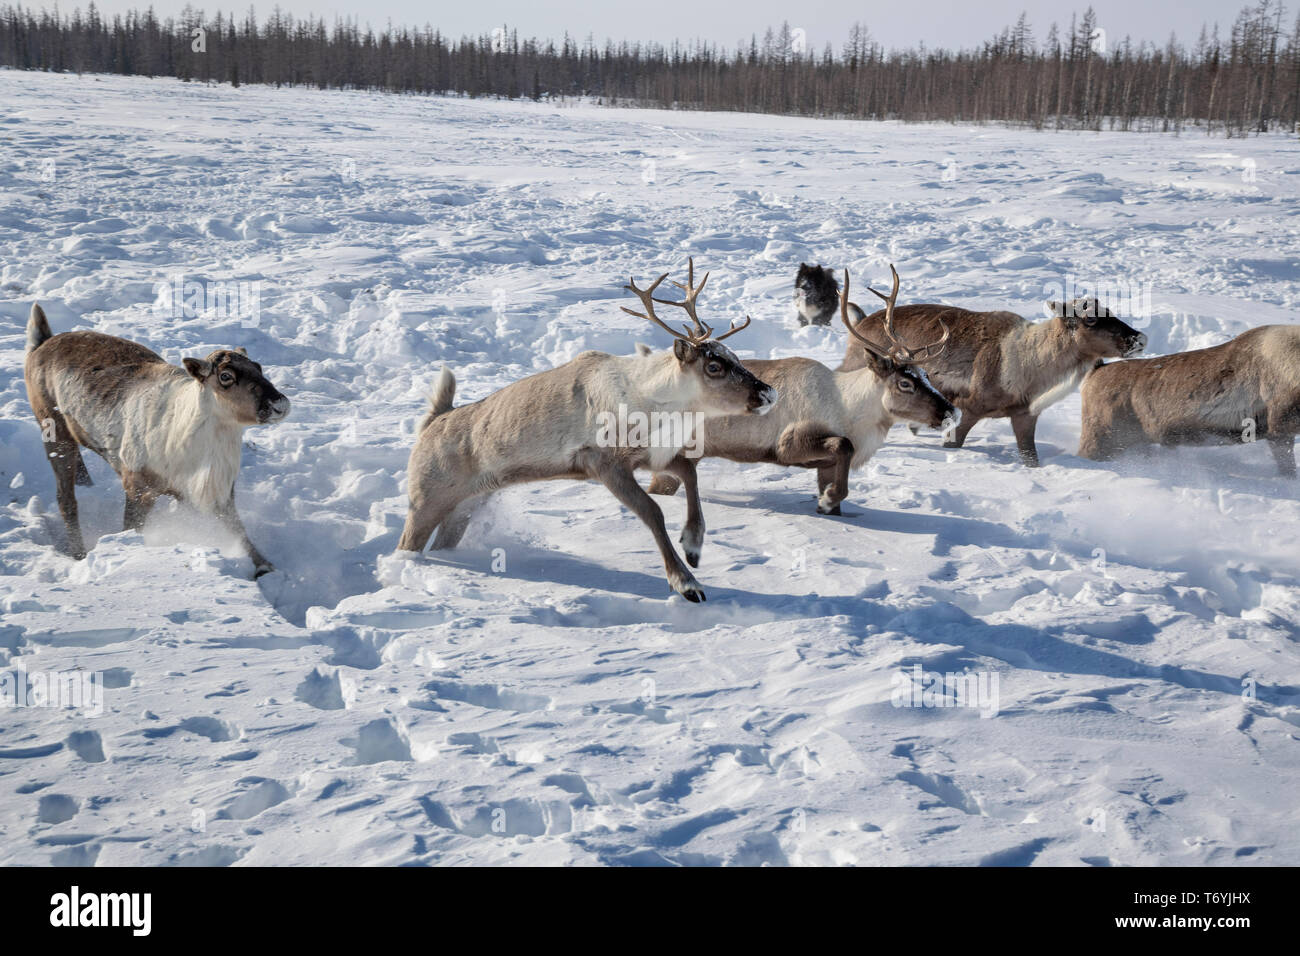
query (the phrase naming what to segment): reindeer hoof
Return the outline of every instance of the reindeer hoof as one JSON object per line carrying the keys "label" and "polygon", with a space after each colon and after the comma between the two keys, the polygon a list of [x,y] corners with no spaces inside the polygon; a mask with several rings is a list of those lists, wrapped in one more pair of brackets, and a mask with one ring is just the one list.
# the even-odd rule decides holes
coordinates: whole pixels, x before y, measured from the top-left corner
{"label": "reindeer hoof", "polygon": [[962,443],[954,441],[945,441],[942,446],[944,448],[959,448],[964,447]]}
{"label": "reindeer hoof", "polygon": [[673,585],[673,590],[687,600],[693,603],[701,603],[707,600],[703,591],[698,584],[692,580],[688,583]]}
{"label": "reindeer hoof", "polygon": [[828,508],[820,504],[818,505],[817,510],[818,514],[833,516],[841,516],[841,508],[839,503],[836,504]]}

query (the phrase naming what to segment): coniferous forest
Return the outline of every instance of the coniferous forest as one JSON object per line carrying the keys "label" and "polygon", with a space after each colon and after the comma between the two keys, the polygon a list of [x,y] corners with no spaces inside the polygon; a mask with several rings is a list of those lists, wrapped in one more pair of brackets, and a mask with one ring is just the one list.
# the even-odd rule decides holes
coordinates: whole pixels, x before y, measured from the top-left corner
{"label": "coniferous forest", "polygon": [[296,19],[276,10],[260,21],[252,8],[242,17],[187,8],[179,18],[159,19],[151,9],[106,18],[93,5],[69,13],[0,5],[0,64],[12,68],[174,77],[191,82],[292,86],[543,99],[581,97],[607,104],[915,121],[990,122],[1057,128],[1181,131],[1190,127],[1231,136],[1279,129],[1295,131],[1300,120],[1300,20],[1276,0],[1259,0],[1222,28],[1206,25],[1194,42],[1172,36],[1162,45],[1136,41],[1107,31],[1090,8],[1067,24],[1033,25],[1027,15],[973,49],[885,49],[863,25],[854,26],[836,43],[816,47],[788,23],[727,47],[696,41],[661,44],[583,40],[524,39],[504,26],[474,37],[451,38],[433,26],[374,29],[355,20]]}

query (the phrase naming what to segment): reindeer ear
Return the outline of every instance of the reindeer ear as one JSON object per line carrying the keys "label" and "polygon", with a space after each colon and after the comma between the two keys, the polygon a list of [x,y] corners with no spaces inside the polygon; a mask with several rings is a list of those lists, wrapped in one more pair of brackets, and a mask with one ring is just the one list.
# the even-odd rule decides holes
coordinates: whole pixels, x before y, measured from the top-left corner
{"label": "reindeer ear", "polygon": [[1062,317],[1064,313],[1063,303],[1053,300],[1045,303],[1046,313],[1047,317]]}
{"label": "reindeer ear", "polygon": [[206,360],[188,357],[184,357],[182,362],[186,370],[199,382],[203,382],[212,372],[212,364]]}
{"label": "reindeer ear", "polygon": [[248,354],[245,347],[238,347],[233,350],[241,355],[247,357]]}
{"label": "reindeer ear", "polygon": [[894,371],[894,364],[888,357],[884,357],[869,349],[864,348],[867,364],[873,371],[876,374],[882,378],[886,377]]}
{"label": "reindeer ear", "polygon": [[674,355],[680,362],[687,363],[695,361],[698,355],[698,351],[695,346],[683,339],[674,339]]}

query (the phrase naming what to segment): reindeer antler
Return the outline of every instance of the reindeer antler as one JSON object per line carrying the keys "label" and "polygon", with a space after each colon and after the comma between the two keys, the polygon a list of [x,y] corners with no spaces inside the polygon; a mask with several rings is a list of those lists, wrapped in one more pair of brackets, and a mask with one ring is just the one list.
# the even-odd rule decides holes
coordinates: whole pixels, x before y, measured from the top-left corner
{"label": "reindeer antler", "polygon": [[629,284],[623,288],[630,291],[640,299],[646,309],[645,313],[635,311],[625,306],[621,308],[625,313],[654,322],[674,336],[680,338],[684,337],[666,324],[655,314],[653,303],[653,292],[668,276],[667,272],[660,276],[646,289],[641,289],[636,286],[634,277],[629,279]]}
{"label": "reindeer antler", "polygon": [[[882,322],[884,332],[891,345],[886,356],[896,364],[903,365],[919,364],[934,358],[942,353],[951,331],[948,325],[939,316],[939,322],[943,330],[942,336],[935,342],[917,349],[908,348],[898,336],[894,327],[894,311],[901,280],[895,268],[891,263],[892,289],[888,296],[871,287],[867,288],[887,304]],[[841,296],[841,313],[850,332],[862,343],[878,355],[883,354],[854,329],[847,316],[849,277],[846,269],[844,291]]]}
{"label": "reindeer antler", "polygon": [[676,287],[684,291],[686,297],[683,301],[656,299],[654,301],[667,305],[675,306],[684,309],[696,328],[693,333],[683,325],[690,337],[698,341],[702,341],[712,336],[712,328],[700,320],[696,312],[696,298],[707,282],[710,274],[706,273],[699,284],[695,286],[693,277],[694,273],[693,257],[689,257],[688,262],[688,279],[686,285],[675,281],[671,283]]}
{"label": "reindeer antler", "polygon": [[[622,306],[623,311],[634,316],[650,320],[677,338],[696,344],[709,340],[720,341],[746,328],[751,322],[748,314],[742,324],[731,323],[729,330],[721,335],[714,336],[713,329],[698,317],[696,309],[696,299],[708,280],[710,273],[706,274],[697,286],[694,282],[693,256],[688,261],[688,278],[685,284],[674,281],[673,285],[685,292],[685,300],[670,300],[653,297],[653,292],[669,274],[662,275],[647,289],[637,289],[634,278],[624,288],[634,293],[642,302],[647,312],[641,313]],[[674,330],[655,314],[654,303],[682,308],[691,319],[694,329],[683,324],[684,334]]]}
{"label": "reindeer antler", "polygon": [[848,310],[849,304],[850,277],[847,267],[844,271],[844,278],[843,287],[840,293],[840,314],[843,322],[850,335],[856,339],[867,351],[881,359],[888,358],[888,355],[876,347],[874,343],[869,340],[857,331],[849,317]]}

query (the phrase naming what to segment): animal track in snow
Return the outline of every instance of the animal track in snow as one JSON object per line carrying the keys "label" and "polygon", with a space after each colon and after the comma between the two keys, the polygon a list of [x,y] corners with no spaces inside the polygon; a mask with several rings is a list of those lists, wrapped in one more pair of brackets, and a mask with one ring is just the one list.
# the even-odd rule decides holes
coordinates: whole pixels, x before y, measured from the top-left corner
{"label": "animal track in snow", "polygon": [[472,837],[510,837],[522,835],[537,837],[570,833],[573,828],[573,815],[569,805],[562,801],[540,801],[527,798],[513,798],[474,807],[464,820],[443,803],[426,796],[419,800],[429,820],[436,826]]}
{"label": "animal track in snow", "polygon": [[247,848],[241,848],[219,845],[215,845],[196,850],[175,854],[168,858],[165,865],[177,867],[224,867],[232,865],[237,862],[248,852]]}
{"label": "animal track in snow", "polygon": [[204,737],[213,742],[223,742],[238,739],[240,735],[239,729],[227,722],[211,716],[197,716],[188,718],[173,726],[146,729],[141,732],[146,738],[155,739],[168,737],[179,731],[193,734]]}
{"label": "animal track in snow", "polygon": [[389,761],[412,761],[412,756],[409,742],[404,732],[389,719],[378,718],[362,726],[359,730],[356,738],[343,741],[354,748],[355,754],[350,763],[357,765],[371,764]]}
{"label": "animal track in snow", "polygon": [[897,773],[897,779],[911,784],[939,800],[942,805],[960,810],[964,813],[972,815],[979,815],[983,812],[976,798],[962,789],[948,776],[935,773],[927,773],[916,770],[910,770]]}
{"label": "animal track in snow", "polygon": [[27,631],[26,638],[32,643],[55,647],[70,647],[99,648],[133,640],[149,632],[138,628],[128,627],[92,628],[38,632]]}
{"label": "animal track in snow", "polygon": [[76,798],[65,794],[49,794],[41,797],[38,804],[38,822],[52,824],[62,823],[73,818],[80,811],[80,803]]}
{"label": "animal track in snow", "polygon": [[334,710],[345,709],[346,705],[343,694],[338,670],[329,671],[318,667],[309,672],[295,690],[295,698],[315,708],[323,710]]}
{"label": "animal track in snow", "polygon": [[431,691],[439,698],[458,701],[484,708],[510,710],[518,712],[545,711],[553,707],[552,699],[546,696],[509,690],[493,684],[472,684],[448,680],[435,680],[425,683],[424,688]]}
{"label": "animal track in snow", "polygon": [[104,762],[106,758],[101,737],[98,731],[73,731],[66,739],[66,744],[81,760],[92,763]]}
{"label": "animal track in snow", "polygon": [[279,782],[271,779],[254,777],[240,779],[236,784],[243,789],[227,799],[215,815],[219,819],[248,820],[290,798],[291,794],[287,788]]}

